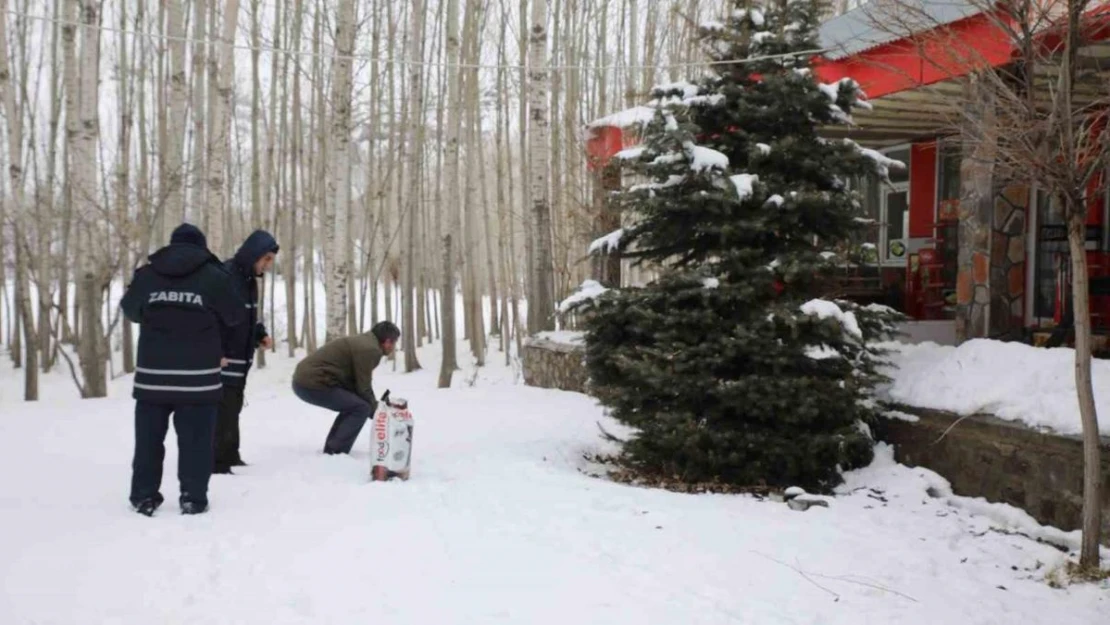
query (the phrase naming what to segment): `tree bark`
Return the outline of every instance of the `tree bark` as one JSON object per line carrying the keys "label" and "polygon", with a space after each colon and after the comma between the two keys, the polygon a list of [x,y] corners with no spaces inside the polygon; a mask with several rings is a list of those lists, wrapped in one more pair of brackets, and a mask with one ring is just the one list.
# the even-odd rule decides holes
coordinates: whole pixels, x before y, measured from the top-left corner
{"label": "tree bark", "polygon": [[[208,41],[208,0],[193,0],[193,14],[194,24],[193,33],[191,109],[193,125],[193,147],[190,162],[183,168],[190,173],[191,185],[188,195],[192,198],[185,209],[187,213],[190,206],[196,212],[207,206],[206,198],[206,176],[209,172],[206,167],[209,154],[206,145],[205,129],[206,91],[216,88],[216,76],[212,76],[210,82],[206,85],[206,77],[209,72],[207,55]],[[206,222],[203,226],[211,243],[211,229],[218,225],[211,222],[211,213],[206,213]],[[214,35],[217,29],[214,22],[210,25]],[[213,66],[216,61],[216,51],[213,50]],[[218,248],[211,248],[219,254]],[[210,0],[214,4],[219,0]]]}
{"label": "tree bark", "polygon": [[70,170],[74,180],[74,198],[77,213],[85,231],[88,245],[82,257],[83,269],[81,302],[84,322],[79,340],[79,358],[84,379],[84,397],[107,397],[107,338],[104,331],[102,314],[104,290],[109,283],[110,276],[103,257],[96,248],[95,225],[97,213],[97,151],[99,136],[98,93],[99,41],[99,0],[85,0],[82,4],[82,16],[80,67],[80,135],[74,146]]}
{"label": "tree bark", "polygon": [[239,10],[239,0],[226,0],[223,33],[209,63],[209,86],[216,86],[209,130],[208,187],[207,216],[208,228],[207,237],[209,249],[218,255],[226,255],[228,251],[225,241],[224,222],[222,214],[228,183],[225,173],[228,164],[230,115],[233,106],[234,54],[233,45],[237,29]]}
{"label": "tree bark", "polygon": [[[297,217],[294,207],[301,206],[298,191],[298,179],[301,155],[301,106],[300,79],[301,70],[300,55],[296,54],[292,59],[293,65],[292,110],[290,184],[289,202],[285,209],[288,220],[288,241],[283,247],[286,257],[283,263],[283,271],[285,275],[287,310],[287,353],[290,358],[294,357],[298,343],[296,328],[296,265],[298,244]],[[290,40],[292,46],[299,52],[304,12],[300,2],[293,2],[294,17],[292,34]],[[303,278],[307,285],[307,275]]]}
{"label": "tree bark", "polygon": [[162,154],[165,165],[165,194],[164,235],[168,240],[170,232],[185,218],[184,193],[183,186],[184,174],[183,151],[187,93],[187,84],[185,66],[185,36],[184,16],[186,0],[168,0],[167,28],[169,39],[166,44],[169,48],[171,68],[170,72],[169,113],[167,135]]}
{"label": "tree bark", "polygon": [[1075,347],[1075,381],[1082,426],[1084,465],[1083,509],[1082,514],[1082,539],[1080,555],[1080,566],[1092,570],[1098,569],[1101,525],[1101,480],[1100,439],[1092,377],[1092,354],[1088,268],[1085,243],[1086,227],[1085,210],[1074,207],[1068,207],[1068,236],[1072,275],[1072,305],[1074,317]]}
{"label": "tree bark", "polygon": [[347,256],[347,218],[349,214],[350,183],[348,161],[351,106],[351,73],[355,23],[354,0],[340,0],[336,23],[336,56],[333,60],[331,144],[331,171],[328,194],[333,200],[326,210],[324,226],[326,248],[328,255],[326,288],[327,298],[327,315],[326,340],[331,341],[344,335],[347,330],[347,281],[349,277],[350,260]]}
{"label": "tree bark", "polygon": [[533,297],[529,304],[530,309],[534,307],[533,326],[530,333],[554,329],[553,256],[552,252],[549,177],[550,170],[549,157],[550,151],[547,92],[548,86],[547,51],[547,0],[533,0],[529,42],[530,46],[529,81],[529,142],[531,209],[534,216],[536,258]]}
{"label": "tree bark", "polygon": [[453,373],[458,367],[457,359],[456,316],[456,268],[454,260],[454,237],[459,228],[459,218],[460,210],[458,189],[459,171],[459,136],[461,121],[461,72],[458,67],[460,56],[460,43],[458,35],[458,0],[447,0],[445,32],[448,73],[447,131],[443,182],[446,199],[442,215],[442,278],[441,300],[442,346],[443,352],[438,382],[438,388],[450,388]]}
{"label": "tree bark", "polygon": [[408,235],[404,285],[402,330],[406,373],[421,369],[416,352],[415,290],[417,286],[415,278],[416,246],[416,228],[422,205],[422,179],[424,129],[422,44],[424,39],[424,19],[425,7],[424,0],[413,0],[411,8],[410,59],[410,120],[409,139],[410,161],[410,181],[406,214],[408,225]]}
{"label": "tree bark", "polygon": [[[130,279],[132,262],[130,252],[133,231],[129,217],[128,205],[130,178],[130,149],[132,125],[132,111],[133,97],[129,97],[129,91],[131,70],[127,61],[127,40],[123,32],[127,27],[126,2],[120,5],[119,64],[119,91],[120,125],[118,139],[118,155],[116,175],[116,211],[117,231],[121,233],[118,262],[120,275],[124,284]],[[122,331],[122,364],[124,373],[133,373],[135,369],[132,324],[125,319],[121,319]]]}

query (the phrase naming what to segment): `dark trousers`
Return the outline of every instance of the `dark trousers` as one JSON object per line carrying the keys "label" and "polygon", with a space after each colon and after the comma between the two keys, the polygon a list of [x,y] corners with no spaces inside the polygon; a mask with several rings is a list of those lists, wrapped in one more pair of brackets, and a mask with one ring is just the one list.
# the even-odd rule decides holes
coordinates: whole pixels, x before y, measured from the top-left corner
{"label": "dark trousers", "polygon": [[244,389],[224,386],[222,398],[218,408],[215,436],[215,457],[214,464],[218,467],[229,467],[237,465],[242,462],[239,449],[240,443],[239,417],[243,407],[244,399]]}
{"label": "dark trousers", "polygon": [[293,390],[297,397],[309,404],[339,412],[327,436],[324,447],[324,452],[329,454],[350,453],[364,425],[373,413],[375,407],[358,395],[341,388],[330,388],[325,390],[309,389],[293,384]]}
{"label": "dark trousers", "polygon": [[139,401],[135,405],[135,448],[132,466],[133,470],[130,497],[131,504],[137,505],[149,498],[160,504],[163,500],[160,490],[165,452],[164,440],[168,430],[171,412],[179,449],[178,476],[182,501],[187,501],[206,506],[208,502],[207,493],[213,462],[213,438],[217,409],[215,404],[190,405],[154,404]]}

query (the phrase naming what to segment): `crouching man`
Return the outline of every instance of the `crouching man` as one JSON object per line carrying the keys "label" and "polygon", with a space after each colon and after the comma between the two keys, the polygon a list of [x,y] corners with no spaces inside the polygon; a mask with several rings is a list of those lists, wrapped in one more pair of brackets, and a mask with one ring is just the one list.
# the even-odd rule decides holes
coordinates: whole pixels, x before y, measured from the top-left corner
{"label": "crouching man", "polygon": [[172,412],[179,452],[180,509],[183,514],[201,514],[208,509],[207,491],[213,464],[213,438],[218,406],[222,395],[221,374],[225,328],[232,328],[244,322],[247,308],[236,293],[219,259],[207,249],[205,236],[193,225],[183,224],[173,231],[170,244],[149,256],[149,263],[136,270],[120,304],[128,320],[141,324],[132,398],[136,400],[134,427],[135,435],[130,501],[136,511],[150,517],[164,500],[160,490],[165,450],[164,441]]}
{"label": "crouching man", "polygon": [[400,336],[400,330],[392,322],[384,321],[375,325],[369,332],[330,341],[300,362],[295,369],[292,387],[297,397],[310,404],[338,412],[324,445],[324,454],[349,454],[365,423],[375,411],[377,402],[372,386],[372,373],[383,357],[392,353]]}

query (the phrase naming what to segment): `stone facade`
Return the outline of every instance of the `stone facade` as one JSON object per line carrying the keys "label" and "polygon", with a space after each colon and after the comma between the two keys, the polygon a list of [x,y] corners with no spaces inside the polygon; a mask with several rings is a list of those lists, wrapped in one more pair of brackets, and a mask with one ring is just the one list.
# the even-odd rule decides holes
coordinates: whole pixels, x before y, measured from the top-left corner
{"label": "stone facade", "polygon": [[[958,210],[958,261],[956,323],[957,341],[962,342],[968,339],[987,336],[991,301],[991,282],[990,259],[993,235],[992,226],[995,200],[994,173],[994,146],[987,136],[970,138],[965,142],[960,171],[960,200]],[[985,114],[991,111],[990,105],[981,103],[981,112]]]}
{"label": "stone facade", "polygon": [[[989,501],[1007,503],[1025,510],[1039,522],[1068,531],[1080,529],[1082,515],[1083,461],[1081,438],[1037,432],[1022,425],[988,416],[972,416],[953,426],[958,416],[942,412],[901,406],[902,411],[918,416],[918,422],[882,419],[876,433],[879,438],[894,445],[896,461],[911,466],[923,466],[947,478],[956,494],[984,498]],[[1102,461],[1102,542],[1110,547],[1110,439],[1104,438]]]}
{"label": "stone facade", "polygon": [[[1025,299],[1025,257],[1027,213],[1030,192],[1029,185],[1013,184],[996,190],[989,179],[979,182],[993,189],[987,195],[978,189],[965,189],[966,197],[961,200],[959,211],[959,237],[956,326],[959,343],[974,338],[999,338],[1020,336],[1023,329],[1023,310]],[[970,174],[986,178],[994,170],[978,164],[968,168]]]}
{"label": "stone facade", "polygon": [[1011,184],[995,196],[991,234],[992,240],[990,256],[990,313],[989,337],[1018,337],[1022,334],[1025,297],[1025,259],[1027,212],[1030,197],[1030,187],[1024,184]]}
{"label": "stone facade", "polygon": [[567,338],[554,338],[541,335],[529,339],[524,345],[522,355],[523,378],[526,385],[543,388],[547,388],[586,393],[588,378],[583,360],[585,346]]}

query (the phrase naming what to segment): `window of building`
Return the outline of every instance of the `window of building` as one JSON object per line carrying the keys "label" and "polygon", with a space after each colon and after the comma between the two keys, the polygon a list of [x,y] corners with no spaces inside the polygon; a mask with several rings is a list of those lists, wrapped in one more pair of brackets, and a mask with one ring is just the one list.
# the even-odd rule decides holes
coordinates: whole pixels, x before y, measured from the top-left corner
{"label": "window of building", "polygon": [[939,213],[944,214],[944,203],[949,202],[958,202],[960,195],[960,176],[961,152],[959,144],[953,141],[941,141],[940,145],[938,175],[938,200],[941,209]]}
{"label": "window of building", "polygon": [[874,175],[852,181],[852,187],[858,191],[867,218],[872,220],[872,227],[867,229],[864,240],[856,242],[864,251],[863,258],[868,264],[901,265],[905,263],[908,249],[909,215],[909,167],[910,151],[907,146],[884,151],[885,156],[906,163],[906,169],[890,171],[889,183],[882,182]]}
{"label": "window of building", "polygon": [[889,184],[874,181],[877,188],[879,214],[878,218],[881,225],[878,246],[880,262],[885,265],[901,265],[905,263],[908,249],[909,213],[910,147],[901,147],[883,151],[887,157],[904,163],[907,167],[890,171]]}

